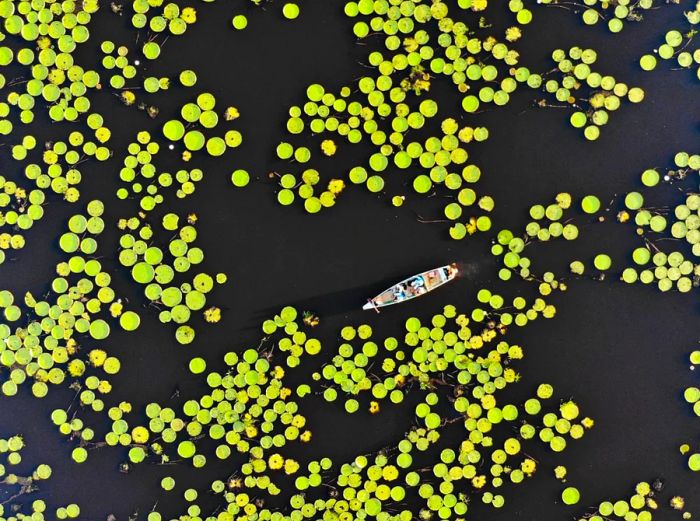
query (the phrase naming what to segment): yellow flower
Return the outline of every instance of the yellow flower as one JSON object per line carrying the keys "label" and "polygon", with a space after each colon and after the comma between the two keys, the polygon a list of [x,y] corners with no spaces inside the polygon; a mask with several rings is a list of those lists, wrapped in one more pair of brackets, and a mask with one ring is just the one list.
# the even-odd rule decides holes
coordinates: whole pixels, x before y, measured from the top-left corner
{"label": "yellow flower", "polygon": [[521,463],[521,469],[524,473],[529,475],[533,474],[536,470],[537,464],[534,459],[528,458]]}
{"label": "yellow flower", "polygon": [[245,429],[246,435],[247,437],[252,438],[256,437],[258,432],[257,428],[253,425],[248,425]]}
{"label": "yellow flower", "polygon": [[370,403],[369,412],[373,414],[377,414],[380,410],[380,406],[378,402],[376,401],[371,401]]}
{"label": "yellow flower", "polygon": [[52,150],[45,150],[43,154],[43,160],[45,164],[51,165],[57,163],[58,159],[58,155]]}
{"label": "yellow flower", "polygon": [[284,465],[284,459],[280,454],[276,453],[269,457],[268,462],[270,469],[277,470],[281,469]]}
{"label": "yellow flower", "polygon": [[292,393],[291,389],[287,387],[283,387],[285,388],[280,389],[280,398],[283,400],[290,396]]}
{"label": "yellow flower", "polygon": [[636,493],[640,495],[645,496],[649,495],[651,491],[651,487],[649,483],[647,482],[641,482],[636,485],[635,489]]}
{"label": "yellow flower", "polygon": [[97,390],[102,394],[107,394],[112,391],[112,386],[110,382],[106,380],[102,380],[98,385]]}
{"label": "yellow flower", "polygon": [[89,359],[91,364],[96,367],[101,367],[104,363],[106,359],[107,355],[105,351],[98,349],[92,349],[89,354]]}
{"label": "yellow flower", "polygon": [[229,106],[226,110],[224,114],[224,119],[227,121],[232,121],[240,117],[240,114],[237,108],[232,106]]}
{"label": "yellow flower", "polygon": [[475,217],[471,217],[468,223],[465,224],[468,233],[471,235],[475,233],[477,230],[476,223],[476,219]]}
{"label": "yellow flower", "polygon": [[186,162],[190,160],[192,156],[191,152],[187,150],[184,150],[182,154],[182,160]]}
{"label": "yellow flower", "polygon": [[300,466],[298,462],[292,459],[286,459],[284,463],[284,470],[287,475],[290,475],[295,473],[298,471]]}
{"label": "yellow flower", "polygon": [[567,470],[565,466],[560,465],[556,467],[555,466],[554,473],[556,478],[560,480],[565,481],[567,473]]}
{"label": "yellow flower", "polygon": [[589,417],[585,417],[581,422],[581,423],[585,428],[589,429],[593,427],[595,422],[594,421],[594,420]]}
{"label": "yellow flower", "polygon": [[386,465],[382,470],[382,476],[384,480],[389,481],[393,481],[399,478],[399,473],[397,467],[393,465]]}
{"label": "yellow flower", "polygon": [[64,71],[60,69],[52,69],[47,78],[49,82],[55,85],[60,85],[64,82],[66,77]]}
{"label": "yellow flower", "polygon": [[471,479],[472,484],[475,488],[479,489],[485,486],[486,482],[486,476],[484,475],[478,475]]}
{"label": "yellow flower", "polygon": [[281,380],[284,376],[285,375],[285,371],[283,367],[279,366],[275,366],[274,369],[273,375],[275,379]]}
{"label": "yellow flower", "polygon": [[77,342],[75,339],[71,338],[66,342],[66,350],[68,354],[75,354],[77,351]]}
{"label": "yellow flower", "polygon": [[321,142],[321,149],[323,153],[327,156],[332,156],[336,153],[337,149],[337,147],[334,141],[329,139],[327,139]]}
{"label": "yellow flower", "polygon": [[683,510],[683,509],[685,505],[685,501],[683,497],[679,496],[674,496],[670,501],[670,505],[673,509],[678,510]]}
{"label": "yellow flower", "polygon": [[121,315],[123,310],[123,306],[120,302],[116,301],[110,305],[109,310],[112,316],[116,318],[120,316]]}
{"label": "yellow flower", "polygon": [[470,337],[468,342],[470,347],[473,349],[478,349],[482,347],[483,345],[483,339],[479,336],[474,336]]}
{"label": "yellow flower", "polygon": [[404,47],[405,50],[410,53],[415,51],[418,49],[419,45],[415,38],[405,38],[403,43]]}
{"label": "yellow flower", "polygon": [[577,418],[579,414],[579,408],[577,404],[570,400],[560,405],[560,412],[563,418],[571,421]]}
{"label": "yellow flower", "polygon": [[521,347],[516,345],[509,347],[508,353],[508,357],[511,359],[522,359],[523,357],[523,352]]}
{"label": "yellow flower", "polygon": [[506,29],[505,36],[506,40],[510,42],[514,42],[518,40],[522,37],[522,31],[517,26],[513,26]]}
{"label": "yellow flower", "polygon": [[136,100],[136,96],[133,92],[129,90],[126,90],[121,92],[120,97],[121,100],[126,106],[130,106],[134,104]]}
{"label": "yellow flower", "polygon": [[221,317],[221,312],[220,308],[213,306],[204,311],[204,317],[206,322],[211,323],[216,323],[220,321]]}
{"label": "yellow flower", "polygon": [[489,394],[486,394],[481,400],[481,404],[483,408],[487,410],[492,409],[496,406],[496,401],[493,395]]}
{"label": "yellow flower", "polygon": [[69,363],[68,368],[69,374],[74,377],[81,376],[85,371],[85,365],[83,361],[78,359],[74,359]]}
{"label": "yellow flower", "polygon": [[197,18],[197,13],[195,9],[191,7],[185,7],[181,13],[181,17],[183,21],[188,24],[192,24],[196,22]]}
{"label": "yellow flower", "polygon": [[345,188],[345,184],[343,180],[341,179],[333,179],[329,182],[328,186],[328,190],[332,193],[336,195],[341,193],[344,189]]}
{"label": "yellow flower", "polygon": [[123,401],[119,403],[119,409],[124,413],[130,413],[132,410],[132,406],[131,402]]}
{"label": "yellow flower", "polygon": [[485,342],[489,342],[495,338],[497,334],[495,330],[491,329],[487,329],[482,332],[481,337]]}
{"label": "yellow flower", "polygon": [[308,442],[310,441],[312,436],[312,432],[309,430],[305,430],[299,437],[300,441],[304,442]]}

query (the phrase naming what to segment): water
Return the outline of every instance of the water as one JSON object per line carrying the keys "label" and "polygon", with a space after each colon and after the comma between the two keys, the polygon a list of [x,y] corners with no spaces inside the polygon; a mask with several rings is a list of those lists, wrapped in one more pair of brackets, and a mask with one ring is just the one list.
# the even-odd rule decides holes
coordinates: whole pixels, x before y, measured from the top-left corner
{"label": "water", "polygon": [[[187,360],[196,354],[206,357],[213,369],[227,350],[257,346],[260,322],[287,303],[316,312],[321,318],[320,335],[330,342],[343,324],[369,322],[379,335],[400,334],[405,317],[433,314],[448,302],[468,309],[478,288],[494,287],[525,295],[533,289],[516,281],[504,287],[497,279],[496,261],[488,255],[489,233],[460,243],[449,240],[444,224],[420,224],[415,215],[437,215],[437,206],[394,209],[387,200],[358,189],[347,189],[334,209],[315,216],[277,205],[267,173],[285,168],[271,152],[282,138],[287,106],[301,102],[305,87],[314,81],[335,89],[361,75],[363,48],[355,46],[340,3],[315,0],[303,5],[299,21],[281,22],[276,5],[263,14],[229,1],[197,6],[199,21],[183,38],[170,38],[152,74],[163,75],[193,67],[201,80],[197,87],[214,93],[222,105],[235,104],[243,116],[233,125],[244,133],[244,146],[224,158],[199,161],[206,174],[195,195],[174,207],[199,214],[200,246],[205,250],[207,271],[226,271],[230,281],[214,293],[225,314],[221,325],[197,324],[198,340],[185,348],[146,309],[138,335],[115,331],[104,347],[123,359],[123,370],[114,380],[114,400],[130,399],[136,408],[148,401],[168,402],[175,388],[184,396],[199,389],[197,378],[186,372]],[[700,507],[700,490],[677,450],[682,442],[698,443],[698,422],[682,399],[682,389],[698,380],[687,368],[687,352],[697,347],[698,305],[694,296],[661,294],[651,288],[582,281],[555,299],[559,311],[557,319],[537,322],[515,334],[527,355],[520,368],[524,378],[512,393],[515,401],[529,395],[540,382],[552,382],[559,396],[573,396],[597,426],[560,456],[538,449],[541,471],[521,486],[505,485],[506,507],[496,512],[474,500],[469,519],[540,521],[566,519],[605,498],[629,497],[636,482],[664,476],[668,491],[686,496],[690,510]],[[599,69],[646,90],[646,101],[613,114],[598,143],[585,143],[564,111],[531,109],[532,91],[520,91],[507,107],[468,117],[491,129],[491,139],[468,150],[485,174],[478,188],[496,199],[495,226],[521,227],[529,205],[548,201],[559,191],[596,194],[604,200],[638,185],[638,176],[646,167],[667,165],[677,150],[696,151],[698,123],[697,82],[689,71],[643,74],[636,64],[639,56],[653,49],[680,15],[683,6],[665,6],[616,37],[602,27],[584,28],[576,16],[561,9],[537,10],[520,47],[524,64],[537,71],[551,66],[548,56],[554,47],[592,46],[599,51]],[[53,390],[47,400],[35,400],[25,392],[0,404],[0,434],[24,433],[27,464],[50,463],[55,475],[36,495],[56,505],[79,502],[85,519],[100,520],[113,513],[121,521],[134,511],[146,512],[156,503],[178,505],[157,486],[162,476],[172,473],[180,485],[203,486],[232,470],[213,462],[204,469],[142,465],[127,475],[117,471],[126,454],[120,450],[92,451],[86,465],[76,466],[70,460],[71,444],[59,438],[48,417],[53,407],[65,407],[73,397],[70,392]],[[326,403],[306,402],[314,439],[310,448],[337,460],[386,446],[413,424],[402,408],[388,408],[378,417],[349,417]],[[30,235],[27,249],[0,269],[0,285],[12,290],[41,289],[59,256],[54,238],[76,207],[49,205],[46,217]],[[380,315],[359,310],[366,299],[406,276],[454,261],[460,263],[464,277],[411,303],[386,309]],[[131,206],[115,200],[120,155],[134,134],[115,131],[115,159],[87,169],[82,199],[101,197],[113,218],[130,215]],[[156,130],[159,125],[105,93],[95,103],[112,127]],[[87,61],[103,37],[126,43],[135,37],[123,30],[127,21],[103,9],[95,19],[94,36],[78,56]],[[582,489],[581,509],[558,505],[561,487],[549,470],[554,463],[569,467],[569,483]],[[606,251],[622,255],[634,243],[613,233],[582,239],[588,253]],[[324,177],[343,177],[353,151],[319,161]],[[166,119],[192,92],[175,88],[165,96],[154,97]],[[139,306],[144,299],[114,262],[115,288]],[[572,253],[554,244],[541,252],[542,262],[565,266]],[[235,168],[248,168],[256,179],[245,190],[233,190],[228,177]],[[230,18],[241,11],[249,14],[250,28],[240,33],[230,29]],[[103,255],[116,245],[117,231],[111,228],[101,241]],[[448,90],[437,87],[441,105],[455,102]],[[667,510],[658,519],[677,519]]]}

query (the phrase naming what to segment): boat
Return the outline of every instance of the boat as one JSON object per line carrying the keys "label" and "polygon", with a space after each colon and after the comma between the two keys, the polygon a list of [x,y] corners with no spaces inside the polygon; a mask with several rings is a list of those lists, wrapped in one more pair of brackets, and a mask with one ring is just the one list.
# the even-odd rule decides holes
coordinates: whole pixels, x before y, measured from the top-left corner
{"label": "boat", "polygon": [[425,294],[441,286],[454,279],[457,275],[459,270],[455,263],[423,272],[408,278],[392,286],[370,300],[363,306],[363,310],[368,310],[373,309],[379,313],[379,308],[404,302]]}

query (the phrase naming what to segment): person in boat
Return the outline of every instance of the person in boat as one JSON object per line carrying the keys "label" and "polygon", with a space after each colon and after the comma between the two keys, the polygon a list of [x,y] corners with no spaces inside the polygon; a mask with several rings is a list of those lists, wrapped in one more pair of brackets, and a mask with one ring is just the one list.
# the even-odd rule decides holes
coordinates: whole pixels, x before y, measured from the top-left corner
{"label": "person in boat", "polygon": [[394,296],[395,300],[399,301],[405,299],[407,295],[405,289],[403,285],[399,285],[395,288],[394,292]]}
{"label": "person in boat", "polygon": [[415,294],[419,295],[426,292],[425,282],[422,276],[417,276],[419,277],[415,277],[411,282],[411,285],[414,290]]}

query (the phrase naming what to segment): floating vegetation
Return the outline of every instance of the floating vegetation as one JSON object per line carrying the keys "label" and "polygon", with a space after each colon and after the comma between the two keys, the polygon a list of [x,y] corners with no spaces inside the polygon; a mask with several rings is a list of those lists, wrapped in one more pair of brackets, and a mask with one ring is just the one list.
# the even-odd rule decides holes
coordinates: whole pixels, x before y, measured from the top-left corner
{"label": "floating vegetation", "polygon": [[[607,124],[610,113],[618,110],[625,99],[632,103],[640,103],[644,98],[644,91],[638,87],[629,87],[626,83],[618,82],[613,76],[600,74],[591,67],[597,60],[597,53],[592,49],[583,49],[579,47],[572,47],[567,51],[560,49],[553,50],[552,59],[557,65],[556,69],[541,76],[530,76],[529,82],[531,86],[541,83],[545,92],[554,96],[561,107],[569,107],[575,110],[570,117],[570,124],[576,128],[582,128],[586,139],[592,141],[598,139],[601,127]],[[538,106],[551,106],[545,101],[539,101]],[[552,73],[556,73],[557,77],[548,79]],[[582,88],[587,89],[582,93],[577,92]]]}
{"label": "floating vegetation", "polygon": [[[36,499],[26,506],[26,496],[38,491],[40,483],[51,478],[53,473],[52,468],[47,464],[39,464],[27,475],[22,475],[18,472],[12,471],[23,462],[22,452],[26,447],[23,437],[18,434],[5,439],[0,439],[0,490],[8,497],[3,497],[0,503],[0,519],[10,521],[16,519],[43,519],[47,509],[46,502],[42,499]],[[72,503],[62,507],[58,507],[53,514],[56,519],[69,519],[78,518],[81,512],[78,504]],[[32,512],[25,512],[28,505]]]}
{"label": "floating vegetation", "polygon": [[560,7],[565,8],[581,14],[581,18],[585,25],[593,26],[607,19],[607,26],[610,32],[618,33],[623,30],[627,22],[641,22],[650,11],[659,7],[663,2],[651,0],[620,0],[616,2],[611,2],[604,0],[582,0],[573,2],[557,0],[537,0],[538,5]]}
{"label": "floating vegetation", "polygon": [[[427,197],[436,193],[446,196],[449,201],[444,208],[445,222],[456,221],[449,234],[457,240],[476,232],[489,230],[492,223],[488,214],[494,207],[493,199],[488,196],[479,197],[469,185],[478,182],[482,171],[468,160],[467,143],[485,141],[490,134],[485,127],[459,124],[459,113],[438,119],[438,102],[426,96],[434,82],[452,83],[458,93],[465,94],[473,85],[482,84],[478,97],[471,95],[464,97],[462,107],[468,113],[476,112],[481,104],[505,105],[517,86],[517,79],[507,75],[518,62],[518,53],[491,35],[482,40],[466,36],[470,28],[463,22],[450,18],[448,4],[419,2],[404,11],[391,9],[375,12],[372,1],[351,2],[345,4],[345,14],[354,20],[353,32],[361,40],[376,40],[372,31],[383,33],[385,49],[368,52],[367,63],[375,72],[359,79],[356,84],[344,86],[336,93],[319,84],[308,86],[304,105],[290,107],[286,130],[293,136],[309,132],[318,136],[321,155],[332,156],[347,145],[369,141],[373,149],[366,162],[347,168],[347,182],[337,178],[322,180],[320,169],[304,167],[303,172],[279,174],[278,202],[290,206],[298,197],[308,213],[315,213],[334,205],[345,185],[364,185],[372,193],[385,193],[391,190],[404,191],[408,185],[418,197]],[[305,164],[312,160],[312,149],[283,141],[277,148],[278,159]],[[408,180],[400,187],[387,186],[386,174],[396,168],[407,171]],[[423,133],[428,129],[438,129],[438,134],[423,140],[410,140],[413,134]],[[388,195],[395,206],[403,205],[406,195]],[[431,30],[439,31],[438,48],[430,47]],[[469,4],[459,6],[460,10],[480,10]]]}
{"label": "floating vegetation", "polygon": [[[483,502],[500,509],[505,497],[494,492],[506,481],[519,484],[536,472],[538,462],[524,454],[524,445],[537,438],[557,453],[567,448],[567,439],[579,440],[594,421],[581,415],[578,404],[567,399],[552,407],[554,388],[548,384],[538,385],[535,396],[520,404],[499,403],[498,393],[521,378],[512,365],[524,357],[523,348],[503,340],[511,323],[522,327],[539,317],[552,318],[556,309],[539,298],[529,305],[521,296],[513,300],[516,315],[503,310],[503,297],[483,289],[478,299],[485,304],[464,315],[451,305],[424,323],[414,316],[405,321],[405,338],[387,337],[374,343],[370,325],[346,326],[341,330],[342,341],[332,362],[294,390],[285,379],[306,358],[323,352],[322,341],[306,332],[307,326],[295,308],[287,306],[261,326],[265,335],[258,348],[226,353],[223,371],[211,370],[201,356],[190,360],[190,372],[205,379],[209,391],[198,397],[183,397],[180,412],[163,404],[149,403],[145,409],[147,424],[130,423],[131,404],[123,402],[106,410],[113,425],[101,443],[94,440],[94,431],[75,415],[71,420],[66,410],[56,409],[51,417],[62,433],[79,441],[72,458],[79,463],[86,460],[89,449],[106,445],[128,447],[129,466],[148,460],[163,463],[186,462],[199,469],[210,459],[226,460],[242,454],[246,460],[233,475],[212,481],[210,490],[221,495],[226,514],[233,517],[241,508],[264,517],[276,514],[261,502],[248,502],[246,497],[281,494],[282,476],[291,476],[296,490],[284,511],[293,517],[313,507],[319,511],[336,512],[337,495],[317,494],[327,487],[339,491],[340,498],[353,496],[368,515],[398,520],[412,518],[409,510],[391,514],[412,490],[427,511],[440,511],[442,517],[465,514],[471,494],[480,494]],[[378,414],[386,401],[401,405],[406,393],[416,393],[424,399],[415,406],[416,426],[407,425],[407,434],[390,450],[356,457],[354,461],[337,464],[327,457],[312,459],[305,468],[284,453],[288,444],[309,442],[313,435],[303,410],[305,400],[320,395],[329,402],[344,395],[344,410],[352,414],[360,408],[360,392],[370,392],[368,409]],[[461,441],[442,448],[432,467],[433,478],[417,473],[413,459],[441,441],[442,431],[463,429]],[[508,431],[499,425],[518,421],[518,426],[504,442],[491,431]],[[186,489],[185,495],[191,498],[188,512],[200,510],[194,501],[205,491]],[[160,483],[164,491],[175,490],[175,480],[167,475]],[[381,374],[372,369],[374,357],[381,362]],[[353,354],[353,341],[362,341],[362,349]],[[493,462],[487,474],[479,461]],[[456,486],[468,487],[469,493],[456,493]]]}
{"label": "floating vegetation", "polygon": [[[189,160],[191,153],[205,149],[210,156],[221,156],[229,148],[237,148],[242,142],[242,134],[236,130],[228,130],[223,137],[217,136],[206,137],[202,129],[215,129],[219,122],[219,116],[215,110],[216,100],[212,94],[204,92],[198,95],[195,102],[190,102],[183,105],[180,111],[181,119],[172,119],[166,122],[162,128],[163,135],[172,142],[179,142],[181,139],[186,149],[182,159]],[[228,116],[230,108],[224,112],[224,119],[228,121],[235,119]]]}
{"label": "floating vegetation", "polygon": [[[366,57],[367,67],[374,71],[336,92],[318,84],[308,85],[305,103],[290,107],[286,128],[291,137],[277,145],[276,153],[279,160],[298,163],[299,170],[290,172],[288,165],[270,177],[278,179],[277,200],[286,207],[300,201],[308,213],[316,213],[335,205],[346,185],[365,185],[370,193],[385,194],[394,206],[403,206],[407,199],[439,196],[447,201],[443,208],[444,219],[423,221],[450,223],[449,234],[455,241],[492,228],[491,216],[496,202],[490,195],[478,195],[473,186],[481,179],[482,170],[469,159],[468,147],[489,138],[489,129],[476,123],[478,112],[507,104],[519,85],[544,90],[573,111],[570,120],[574,127],[583,129],[587,140],[597,139],[611,112],[617,110],[625,99],[633,103],[642,102],[644,91],[591,70],[598,54],[593,50],[573,47],[567,52],[558,48],[552,55],[558,68],[540,75],[519,64],[520,53],[510,45],[522,36],[519,27],[509,27],[503,39],[484,32],[481,22],[473,27],[450,17],[448,5],[442,2],[418,2],[403,12],[400,8],[375,11],[372,1],[346,2],[345,14],[354,20],[353,31],[358,38],[371,44],[381,35],[385,47],[372,46]],[[299,135],[310,135],[319,140],[320,155],[331,157],[347,146],[368,142],[373,147],[365,163],[348,166],[347,180],[322,177],[323,157],[318,162],[306,138],[300,146],[293,143]],[[437,101],[429,96],[431,86],[440,82],[449,85],[462,97],[462,113],[454,107],[438,107]],[[519,1],[508,4],[521,24],[528,24],[532,15]],[[407,172],[402,183],[388,182],[388,173],[398,170]],[[480,11],[487,6],[464,2],[457,7],[465,11]],[[430,137],[416,141],[411,136],[431,132]],[[431,46],[432,32],[437,32],[437,47]],[[537,106],[550,106],[543,99]],[[469,124],[462,123],[465,113]]]}
{"label": "floating vegetation", "polygon": [[[0,290],[0,392],[10,398],[26,390],[40,400],[56,385],[75,393],[72,400],[50,412],[50,422],[69,444],[71,461],[84,466],[93,451],[115,449],[125,474],[143,463],[159,465],[161,492],[185,499],[184,509],[169,495],[142,518],[153,521],[169,518],[215,521],[323,521],[464,519],[474,500],[500,510],[506,503],[507,485],[525,483],[545,465],[559,482],[551,500],[578,509],[582,491],[568,483],[564,464],[542,465],[530,454],[534,445],[557,457],[596,424],[571,396],[558,397],[552,385],[519,373],[525,353],[519,329],[558,313],[548,297],[581,277],[652,284],[662,291],[690,292],[700,286],[700,196],[697,192],[700,155],[678,152],[670,169],[650,168],[641,173],[641,184],[620,196],[573,195],[563,190],[547,203],[531,205],[525,227],[499,230],[490,246],[502,282],[518,278],[535,284],[540,297],[480,288],[474,306],[444,304],[438,312],[403,318],[390,336],[371,323],[347,324],[328,332],[317,314],[287,306],[263,323],[260,341],[229,351],[218,361],[201,349],[185,363],[193,383],[164,401],[146,395],[134,403],[112,391],[114,377],[126,362],[106,342],[115,327],[135,332],[143,318],[112,288],[111,263],[116,260],[163,323],[172,323],[178,344],[194,344],[198,323],[217,324],[226,319],[212,293],[228,276],[207,271],[196,209],[187,209],[205,176],[204,167],[241,145],[244,137],[232,124],[242,113],[207,91],[188,90],[172,104],[160,99],[199,84],[195,70],[158,68],[170,37],[196,34],[197,8],[159,0],[138,0],[109,6],[116,15],[127,13],[134,38],[99,39],[88,53],[89,26],[99,7],[97,0],[0,0],[0,130],[5,170],[0,178],[0,265],[27,244],[26,235],[56,202],[79,203],[88,160],[120,176],[115,194],[122,216],[106,215],[104,202],[94,199],[67,220],[67,228],[55,238],[61,257],[50,283],[37,292]],[[597,71],[597,51],[577,46],[553,50],[554,69],[537,73],[525,66],[518,47],[534,14],[522,0],[508,1],[505,26],[492,23],[487,0],[358,0],[340,4],[361,50],[361,75],[329,86],[311,83],[287,112],[284,135],[276,137],[275,171],[268,173],[281,206],[299,205],[312,215],[332,207],[349,191],[362,187],[396,208],[406,206],[424,223],[440,223],[454,241],[492,230],[496,200],[482,189],[482,170],[473,156],[496,132],[485,125],[484,113],[512,102],[519,88],[545,93],[533,106],[566,108],[572,125],[594,142],[614,110],[644,101],[645,91]],[[397,409],[405,411],[397,435],[378,451],[358,450],[342,458],[307,450],[322,427],[310,412],[317,406],[367,421]],[[46,501],[27,497],[53,470],[45,464],[24,472],[22,436],[0,438],[0,521],[49,518]],[[534,250],[551,241],[570,242],[601,224],[626,227],[637,242],[627,256],[612,256],[602,243],[569,263],[570,275],[533,267]],[[659,6],[650,0],[561,2],[554,0],[537,3],[576,10],[587,26],[605,21],[614,34]],[[700,18],[699,4],[684,14],[690,28],[667,30],[662,46],[638,61],[643,70],[655,69],[658,59],[673,60],[683,69],[698,69],[700,58],[692,44]],[[639,483],[631,498],[603,502],[580,519],[651,521],[662,483]],[[144,128],[112,129],[95,108],[99,91],[106,100],[144,110],[154,121]],[[175,465],[217,469],[205,487],[167,474]],[[251,184],[250,171],[229,164],[226,176],[237,189]],[[700,451],[686,443],[680,448],[690,471],[700,471]],[[97,251],[102,232],[117,225],[116,251]],[[55,509],[55,519],[86,518],[77,503]],[[297,2],[278,3],[280,19],[304,17]],[[700,389],[689,385],[682,395],[700,416]],[[248,11],[225,16],[236,31],[249,27]],[[689,518],[682,495],[665,502]],[[214,496],[219,510],[207,515],[209,496]],[[518,383],[525,390],[516,400],[511,393]],[[700,364],[700,352],[692,352],[691,364]],[[659,192],[673,185],[672,198]]]}
{"label": "floating vegetation", "polygon": [[[517,274],[524,280],[539,281],[539,290],[542,295],[548,295],[555,289],[566,290],[566,284],[560,283],[552,272],[546,272],[540,275],[533,271],[530,258],[524,255],[525,248],[534,244],[556,240],[575,241],[579,235],[579,227],[567,217],[566,213],[570,211],[574,202],[571,194],[563,192],[557,195],[554,201],[546,206],[539,204],[531,206],[528,214],[532,220],[526,225],[522,236],[516,236],[511,230],[503,229],[498,234],[496,240],[491,249],[493,255],[501,258],[503,266],[499,271],[499,277],[503,280],[510,280],[513,274]],[[601,204],[597,196],[589,195],[581,199],[580,206],[584,214],[596,214],[600,209]],[[578,270],[582,273],[583,267]],[[602,262],[599,258],[598,265]]]}
{"label": "floating vegetation", "polygon": [[[119,178],[126,184],[119,188],[116,195],[120,199],[138,198],[137,216],[119,219],[118,226],[124,232],[120,239],[119,263],[129,269],[133,280],[143,286],[146,298],[159,309],[159,320],[163,323],[173,323],[177,325],[175,337],[180,344],[189,344],[194,340],[195,331],[190,322],[193,312],[201,312],[207,323],[218,323],[221,318],[221,309],[215,306],[206,308],[207,294],[213,289],[215,282],[224,283],[227,277],[221,273],[215,276],[200,271],[191,278],[182,277],[204,261],[204,251],[194,244],[197,237],[196,225],[198,218],[194,212],[184,217],[172,212],[162,214],[159,225],[152,226],[147,217],[166,201],[166,195],[174,190],[177,198],[183,199],[194,193],[196,186],[205,176],[200,168],[180,169],[174,174],[160,170],[155,161],[163,149],[159,140],[145,130],[136,134],[136,140],[128,145]],[[215,110],[216,100],[211,93],[202,93],[192,102],[185,103],[180,110],[181,119],[172,119],[162,125],[162,134],[171,142],[183,142],[182,162],[189,162],[195,153],[203,149],[213,156],[221,156],[229,148],[238,147],[242,141],[242,134],[236,130],[228,130],[223,137],[215,136],[206,137],[202,130],[215,129],[221,118]],[[249,177],[246,171],[237,170],[232,180],[240,186],[247,184]],[[237,109],[228,106],[221,119],[231,121],[237,118]],[[181,82],[193,85],[197,77],[190,71],[181,75]],[[161,238],[168,237],[167,244]]]}
{"label": "floating vegetation", "polygon": [[664,43],[654,50],[653,54],[646,54],[641,57],[639,61],[640,67],[645,71],[650,71],[655,69],[658,62],[657,57],[665,61],[675,61],[673,68],[690,69],[695,69],[697,78],[700,79],[700,48],[690,46],[697,31],[696,25],[700,24],[700,6],[696,3],[692,9],[684,12],[685,21],[689,24],[683,29],[679,28],[668,30],[664,36]]}
{"label": "floating vegetation", "polygon": [[[139,316],[132,311],[126,309],[111,287],[111,277],[96,257],[98,246],[96,238],[104,229],[103,213],[104,207],[102,202],[95,200],[88,203],[86,214],[76,214],[68,220],[68,230],[57,241],[66,258],[56,265],[56,276],[51,283],[48,295],[41,300],[28,291],[21,302],[8,290],[0,291],[0,306],[3,312],[3,321],[0,325],[0,375],[3,380],[1,388],[3,396],[15,396],[20,385],[29,385],[34,396],[41,399],[48,394],[50,385],[59,385],[68,379],[86,380],[92,378],[98,385],[94,386],[104,395],[110,391],[109,375],[116,374],[120,368],[120,361],[97,347],[97,343],[105,340],[111,334],[110,315],[118,319],[122,329],[133,330],[139,326]],[[93,406],[97,409],[100,405],[96,400]]]}
{"label": "floating vegetation", "polygon": [[[87,70],[75,63],[73,54],[79,45],[85,43],[89,37],[88,25],[92,15],[98,10],[98,2],[94,0],[79,2],[32,2],[25,0],[18,2],[4,0],[0,5],[0,17],[4,19],[4,32],[24,42],[13,47],[0,46],[0,65],[3,69],[15,63],[25,68],[32,80],[16,83],[25,87],[25,93],[9,90],[6,95],[7,103],[2,104],[6,109],[0,124],[0,134],[7,134],[13,129],[10,120],[6,119],[8,106],[16,107],[21,123],[28,124],[35,120],[34,108],[48,107],[48,116],[54,121],[76,121],[81,115],[89,113],[91,104],[87,96],[88,90],[99,88],[100,75],[94,70]],[[7,85],[5,76],[0,72],[0,85],[11,88],[15,86],[11,83]],[[35,98],[40,98],[42,102],[35,105]]]}
{"label": "floating vegetation", "polygon": [[139,284],[144,286],[144,294],[153,305],[166,307],[159,314],[159,320],[163,323],[174,322],[177,326],[175,337],[180,344],[190,344],[194,339],[195,331],[189,324],[192,311],[211,315],[207,322],[218,322],[211,318],[212,311],[204,309],[207,302],[207,294],[213,290],[215,282],[223,283],[226,279],[222,273],[214,277],[204,272],[197,273],[189,280],[178,283],[174,282],[204,261],[204,251],[193,244],[198,235],[195,226],[196,216],[191,215],[186,223],[180,223],[178,214],[168,213],[163,217],[160,230],[176,234],[164,249],[151,242],[154,232],[149,223],[135,218],[121,221],[120,227],[126,231],[120,239],[119,261],[121,265],[130,269],[132,279]]}
{"label": "floating vegetation", "polygon": [[[602,501],[596,508],[595,512],[580,518],[579,521],[590,520],[594,521],[635,519],[639,521],[651,521],[654,517],[660,506],[658,498],[659,493],[663,490],[664,484],[662,480],[658,479],[651,482],[640,482],[635,487],[634,494],[624,499]],[[684,499],[680,496],[674,496],[669,502],[669,506],[676,510],[684,510]],[[691,512],[683,512],[683,519],[691,519]]]}
{"label": "floating vegetation", "polygon": [[[689,386],[684,391],[684,400],[693,407],[693,412],[695,415],[700,417],[700,389],[695,386]],[[700,472],[700,451],[697,450],[691,453],[691,449],[689,445],[685,445],[681,447],[681,453],[684,455],[689,454],[687,462],[688,467],[694,472]],[[689,359],[691,370],[695,370],[696,366],[700,365],[700,350],[695,350],[690,354]]]}
{"label": "floating vegetation", "polygon": [[[174,2],[165,2],[161,0],[133,0],[132,6],[134,13],[131,18],[131,25],[137,29],[147,29],[153,33],[165,33],[169,35],[178,36],[184,34],[189,26],[197,22],[197,12],[195,8],[190,6],[182,8]],[[144,44],[143,52],[147,59],[152,59],[160,55],[160,46],[151,39]]]}

